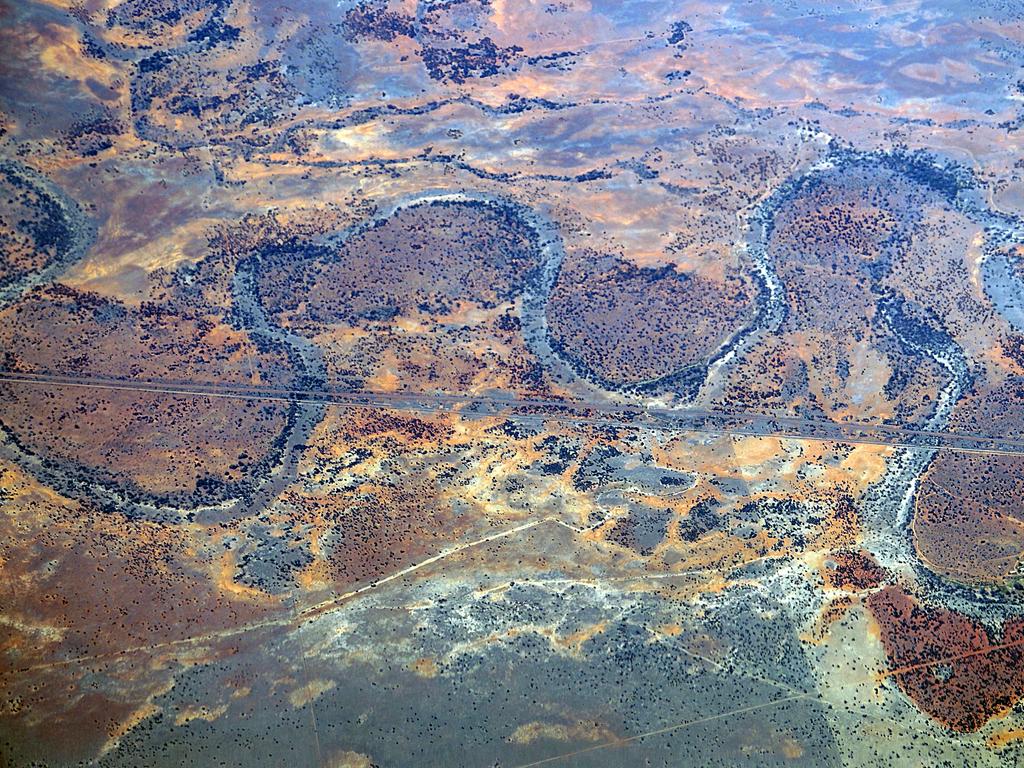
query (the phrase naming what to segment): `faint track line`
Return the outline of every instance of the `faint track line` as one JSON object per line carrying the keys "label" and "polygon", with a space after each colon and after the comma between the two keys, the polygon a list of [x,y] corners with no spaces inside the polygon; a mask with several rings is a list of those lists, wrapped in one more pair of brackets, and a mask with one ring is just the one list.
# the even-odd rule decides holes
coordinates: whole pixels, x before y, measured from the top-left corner
{"label": "faint track line", "polygon": [[[593,526],[579,528],[549,515],[465,543],[442,551],[426,559],[360,587],[306,607],[295,606],[285,615],[193,636],[146,645],[133,646],[105,653],[80,656],[12,668],[6,672],[0,671],[0,677],[94,661],[112,660],[138,653],[142,653],[224,640],[262,629],[293,626],[297,623],[303,623],[356,597],[466,550],[547,524],[555,524],[579,534],[585,533],[604,523],[604,519]],[[593,580],[573,579],[524,579],[522,583],[598,583],[608,580],[635,581],[647,579],[667,579],[691,576],[704,572],[730,573],[751,563],[774,558],[764,557],[720,569],[713,567],[676,572]]]}
{"label": "faint track line", "polygon": [[662,728],[648,731],[631,736],[608,741],[581,749],[556,755],[536,761],[515,766],[515,768],[533,768],[606,748],[626,745],[645,738],[673,732],[684,728],[709,722],[733,715],[738,715],[760,710],[798,700],[818,697],[808,694],[799,694],[743,707],[712,715],[682,722]]}
{"label": "faint track line", "polygon": [[15,674],[94,661],[112,660],[137,653],[187,646],[227,639],[254,631],[275,627],[285,627],[307,621],[316,614],[328,610],[342,603],[467,549],[516,534],[547,523],[556,523],[581,534],[588,529],[580,529],[551,517],[544,517],[480,538],[446,550],[408,567],[355,589],[303,608],[295,607],[287,615],[262,620],[203,634],[152,644],[129,647],[106,653],[87,655],[13,668],[7,673],[0,672],[0,678],[5,674]]}
{"label": "faint track line", "polygon": [[[358,588],[305,608],[298,612],[297,617],[307,617],[321,612],[343,602],[440,561],[467,549],[499,539],[507,537],[549,522],[560,522],[549,516],[541,519],[533,521],[480,538],[441,552],[433,556]],[[573,528],[563,523],[566,527]]]}
{"label": "faint track line", "polygon": [[897,677],[910,672],[918,671],[932,667],[984,655],[993,652],[1012,649],[1024,645],[1024,638],[1010,643],[991,645],[962,653],[948,656],[925,662],[921,662],[888,670],[878,674],[877,677],[880,681],[890,677]]}
{"label": "faint track line", "polygon": [[[442,414],[460,407],[462,415],[495,416],[516,408],[528,410],[508,414],[517,419],[556,419],[564,422],[627,428],[806,440],[928,450],[944,450],[997,455],[1024,456],[1024,440],[1006,439],[982,434],[919,429],[871,422],[844,422],[735,410],[677,409],[589,402],[432,393],[403,393],[345,390],[306,390],[211,382],[179,382],[167,380],[133,380],[102,377],[0,372],[0,382],[28,386],[85,388],[183,396],[304,403]],[[466,411],[465,408],[490,408],[486,411]]]}
{"label": "faint track line", "polygon": [[[316,758],[317,762],[317,766],[325,766],[320,740],[319,727],[316,714],[316,702],[317,696],[314,695],[308,702],[313,733],[313,739]],[[309,666],[306,653],[300,655],[301,664],[306,686],[309,692],[312,688],[314,680],[310,673]],[[292,612],[293,619],[297,619],[296,607],[293,602]]]}

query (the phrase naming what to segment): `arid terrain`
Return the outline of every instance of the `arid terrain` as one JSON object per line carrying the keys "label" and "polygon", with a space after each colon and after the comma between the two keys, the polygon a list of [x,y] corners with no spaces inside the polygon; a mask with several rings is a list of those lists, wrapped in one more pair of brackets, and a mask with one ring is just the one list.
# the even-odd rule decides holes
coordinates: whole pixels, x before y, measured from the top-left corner
{"label": "arid terrain", "polygon": [[1024,7],[1008,0],[637,2],[513,0],[23,0],[0,0],[0,714],[0,766],[286,766],[294,768],[602,766],[1017,766],[1024,757]]}

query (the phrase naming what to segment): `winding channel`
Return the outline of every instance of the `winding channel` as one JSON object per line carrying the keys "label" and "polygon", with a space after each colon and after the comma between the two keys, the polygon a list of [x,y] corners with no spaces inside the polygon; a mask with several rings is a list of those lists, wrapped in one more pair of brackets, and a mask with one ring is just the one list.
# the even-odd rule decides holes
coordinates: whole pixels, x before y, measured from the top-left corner
{"label": "winding channel", "polygon": [[[193,521],[204,523],[221,522],[256,515],[274,501],[295,476],[306,440],[323,418],[327,404],[306,399],[288,399],[285,425],[268,452],[240,482],[209,482],[203,491],[207,501],[196,501],[199,491],[187,494],[153,494],[120,482],[88,467],[40,455],[21,442],[15,433],[0,423],[0,454],[16,463],[63,496],[97,504],[102,510],[119,512],[130,517],[166,523]],[[523,291],[523,331],[529,345],[545,360],[557,360],[548,342],[544,307],[565,255],[556,226],[546,215],[502,197],[479,193],[432,190],[399,199],[357,224],[323,238],[320,244],[337,247],[352,237],[373,228],[405,208],[436,203],[481,202],[508,210],[530,227],[535,236],[539,262]],[[284,352],[296,377],[293,384],[299,390],[322,391],[328,387],[326,368],[320,348],[308,339],[270,321],[259,294],[260,256],[258,251],[237,262],[231,284],[231,320],[235,327],[248,333],[260,352]],[[9,305],[33,288],[54,278],[89,249],[93,240],[92,229],[77,221],[73,230],[79,234],[71,249],[45,268],[3,288],[2,296]],[[26,175],[48,192],[53,186],[33,172]],[[69,201],[62,202],[62,210],[78,212],[78,207]]]}
{"label": "winding channel", "polygon": [[61,189],[40,173],[25,165],[8,160],[0,160],[0,179],[16,188],[28,188],[44,201],[43,205],[48,218],[45,229],[58,231],[43,232],[37,225],[37,233],[66,240],[56,254],[41,268],[18,276],[0,280],[0,311],[15,303],[30,290],[49,282],[83,257],[95,241],[96,231],[94,223],[83,212],[80,206]]}
{"label": "winding channel", "polygon": [[[6,427],[0,450],[60,493],[74,498],[87,499],[130,515],[170,522],[191,519],[216,521],[254,515],[271,503],[295,477],[304,444],[325,414],[326,403],[295,399],[288,404],[286,424],[269,455],[247,479],[222,488],[212,503],[198,504],[144,496],[28,451]],[[919,562],[910,530],[918,482],[936,454],[935,448],[902,447],[889,459],[887,475],[869,490],[862,506],[865,545],[883,566],[898,571],[910,567],[929,600],[979,618],[1009,615],[1024,606],[1024,599],[997,588],[969,588],[936,576]],[[478,202],[508,210],[535,233],[538,262],[520,294],[522,334],[529,349],[563,383],[585,383],[552,348],[545,309],[566,255],[557,226],[546,209],[529,207],[496,194],[435,189],[398,199],[361,222],[322,239],[321,245],[335,246],[384,222],[402,209],[435,203]],[[767,252],[777,212],[811,180],[844,164],[885,162],[887,156],[841,150],[784,184],[752,210],[747,238],[742,244],[752,262],[759,292],[753,320],[724,343],[708,361],[701,384],[702,388],[763,335],[776,329],[787,316],[784,286]],[[259,295],[260,257],[258,251],[237,263],[231,286],[233,323],[249,334],[261,352],[284,351],[296,375],[296,388],[315,391],[327,388],[327,372],[321,351],[314,342],[270,321]],[[944,430],[954,407],[971,383],[970,364],[963,351],[944,330],[931,328],[925,334],[904,315],[899,300],[883,296],[878,303],[879,317],[902,345],[941,366],[949,375],[922,430]],[[72,248],[44,268],[0,289],[0,304],[10,304],[27,291],[52,279],[87,251],[95,234],[76,205],[57,193],[46,180],[31,170],[25,177],[59,201],[77,235]],[[1002,246],[1021,240],[1024,229],[1016,218],[992,211],[958,187],[951,206],[985,227],[984,268],[997,278],[1010,272]],[[592,394],[605,398],[614,394],[594,386]],[[1006,303],[998,293],[990,297],[1000,310]],[[1013,324],[1015,315],[1004,313]]]}
{"label": "winding channel", "polygon": [[[988,622],[1018,615],[1024,606],[1024,597],[1016,590],[984,585],[967,586],[938,576],[923,564],[916,553],[911,526],[920,480],[936,455],[936,448],[900,447],[888,461],[885,477],[869,489],[861,506],[864,545],[883,566],[897,573],[909,569],[922,589],[926,600]],[[865,165],[884,166],[901,173],[914,183],[941,185],[952,208],[984,227],[984,265],[991,265],[989,275],[998,276],[1010,273],[1006,254],[999,246],[1024,242],[1024,225],[1016,218],[991,210],[978,200],[972,181],[963,171],[935,165],[926,168],[918,158],[909,172],[901,168],[898,156],[834,148],[826,158],[797,177],[786,182],[759,207],[752,216],[753,236],[747,248],[761,274],[778,278],[767,256],[776,213],[809,183],[844,166]],[[948,374],[948,382],[939,390],[934,408],[920,430],[941,432],[946,429],[955,406],[972,384],[970,360],[946,330],[922,323],[903,312],[903,297],[882,294],[875,305],[882,322],[904,348],[937,364]],[[764,330],[768,331],[786,316],[781,285],[770,281],[765,293]],[[1011,312],[1003,312],[1013,291],[993,294],[986,279],[986,290],[996,307],[1012,325],[1019,317]]]}

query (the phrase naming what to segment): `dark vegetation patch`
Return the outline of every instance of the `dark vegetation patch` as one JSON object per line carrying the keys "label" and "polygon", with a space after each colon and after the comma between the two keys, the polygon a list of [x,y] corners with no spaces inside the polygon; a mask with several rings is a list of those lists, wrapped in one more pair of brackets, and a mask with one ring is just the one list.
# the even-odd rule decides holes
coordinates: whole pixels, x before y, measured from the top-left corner
{"label": "dark vegetation patch", "polygon": [[820,524],[823,519],[810,503],[799,499],[765,497],[746,503],[732,514],[737,520],[755,524],[758,530],[763,530],[774,538],[783,539],[789,538],[800,548],[806,544],[806,532],[810,527]]}
{"label": "dark vegetation patch", "polygon": [[519,46],[499,47],[487,36],[478,41],[472,42],[460,47],[424,47],[422,51],[423,61],[431,78],[442,82],[465,83],[467,79],[488,77],[496,75],[505,67],[510,64],[523,49]]}
{"label": "dark vegetation patch", "polygon": [[826,562],[824,573],[826,587],[832,589],[841,589],[853,592],[858,592],[879,587],[890,578],[889,573],[877,563],[869,553],[862,551],[839,551],[831,554]]}
{"label": "dark vegetation patch", "polygon": [[347,36],[352,40],[373,39],[388,42],[394,41],[398,37],[415,37],[414,19],[406,14],[390,10],[383,2],[361,2],[346,12],[342,25]]}
{"label": "dark vegetation patch", "polygon": [[9,161],[0,161],[0,307],[7,300],[15,298],[23,281],[48,269],[66,266],[77,254],[79,241],[85,234],[66,201],[59,198],[34,171]]}
{"label": "dark vegetation patch", "polygon": [[[413,40],[420,45],[420,57],[429,77],[440,82],[463,84],[469,80],[496,76],[518,60],[523,49],[518,45],[500,46],[490,37],[479,32],[481,25],[475,15],[486,11],[490,3],[425,3],[421,15],[416,19],[402,12],[390,9],[386,3],[371,0],[358,4],[346,13],[342,25],[345,35],[352,41],[373,40],[391,43],[400,38]],[[563,55],[528,59],[526,63],[557,67]],[[563,56],[572,56],[571,52],[565,52]]]}
{"label": "dark vegetation patch", "polygon": [[[208,143],[236,143],[244,152],[273,145],[281,122],[295,116],[300,108],[313,103],[340,106],[349,96],[348,85],[357,69],[357,54],[342,33],[342,25],[307,20],[272,40],[255,39],[256,29],[241,29],[225,22],[228,0],[218,0],[201,6],[210,10],[204,15],[188,16],[189,34],[173,48],[156,32],[152,51],[138,59],[131,85],[132,110],[136,131],[145,139],[180,149]],[[176,6],[154,19],[164,18],[178,20]]]}
{"label": "dark vegetation patch", "polygon": [[664,539],[673,512],[669,509],[657,508],[642,504],[631,505],[628,516],[618,520],[607,535],[607,540],[633,550],[642,556],[649,556]]}
{"label": "dark vegetation patch", "polygon": [[618,470],[609,460],[622,456],[622,452],[612,444],[599,444],[581,461],[573,480],[574,487],[580,491],[589,491],[601,486],[609,484],[614,481]]}
{"label": "dark vegetation patch", "polygon": [[1024,334],[1015,333],[1007,335],[1003,341],[1002,346],[1003,354],[1015,363],[1019,368],[1024,369]]}
{"label": "dark vegetation patch", "polygon": [[533,424],[527,422],[514,420],[505,420],[500,424],[487,430],[488,434],[502,435],[517,440],[525,440],[538,435],[538,428]]}
{"label": "dark vegetation patch", "polygon": [[531,469],[545,475],[561,475],[569,468],[576,459],[582,446],[580,440],[574,438],[562,437],[555,435],[549,435],[534,444],[534,448],[544,454],[544,458],[535,463]]}
{"label": "dark vegetation patch", "polygon": [[247,142],[252,146],[265,146],[272,138],[255,129],[267,129],[275,126],[284,113],[298,102],[301,93],[276,60],[266,60],[251,64],[231,65],[221,58],[218,50],[191,53],[157,54],[140,62],[132,84],[132,106],[137,131],[145,138],[178,148],[186,148],[209,140],[224,141],[239,132],[248,132]]}
{"label": "dark vegetation patch", "polygon": [[222,22],[223,16],[230,4],[230,0],[125,0],[108,11],[106,17],[106,25],[108,29],[119,27],[151,36],[154,43],[159,44],[163,36],[180,26],[184,27],[189,34],[195,34],[200,30],[209,28]]}
{"label": "dark vegetation patch", "polygon": [[678,533],[681,540],[687,542],[695,542],[708,533],[714,531],[722,529],[724,520],[717,510],[721,503],[711,498],[699,501],[691,508],[687,516],[678,523]]}
{"label": "dark vegetation patch", "polygon": [[74,122],[64,135],[64,144],[68,149],[77,153],[84,157],[93,157],[104,151],[113,147],[115,139],[125,133],[127,126],[110,110],[105,108],[93,111]]}
{"label": "dark vegetation patch", "polygon": [[682,19],[673,23],[670,28],[667,40],[668,45],[677,47],[679,50],[683,50],[687,47],[685,43],[687,35],[693,31],[691,25]]}

